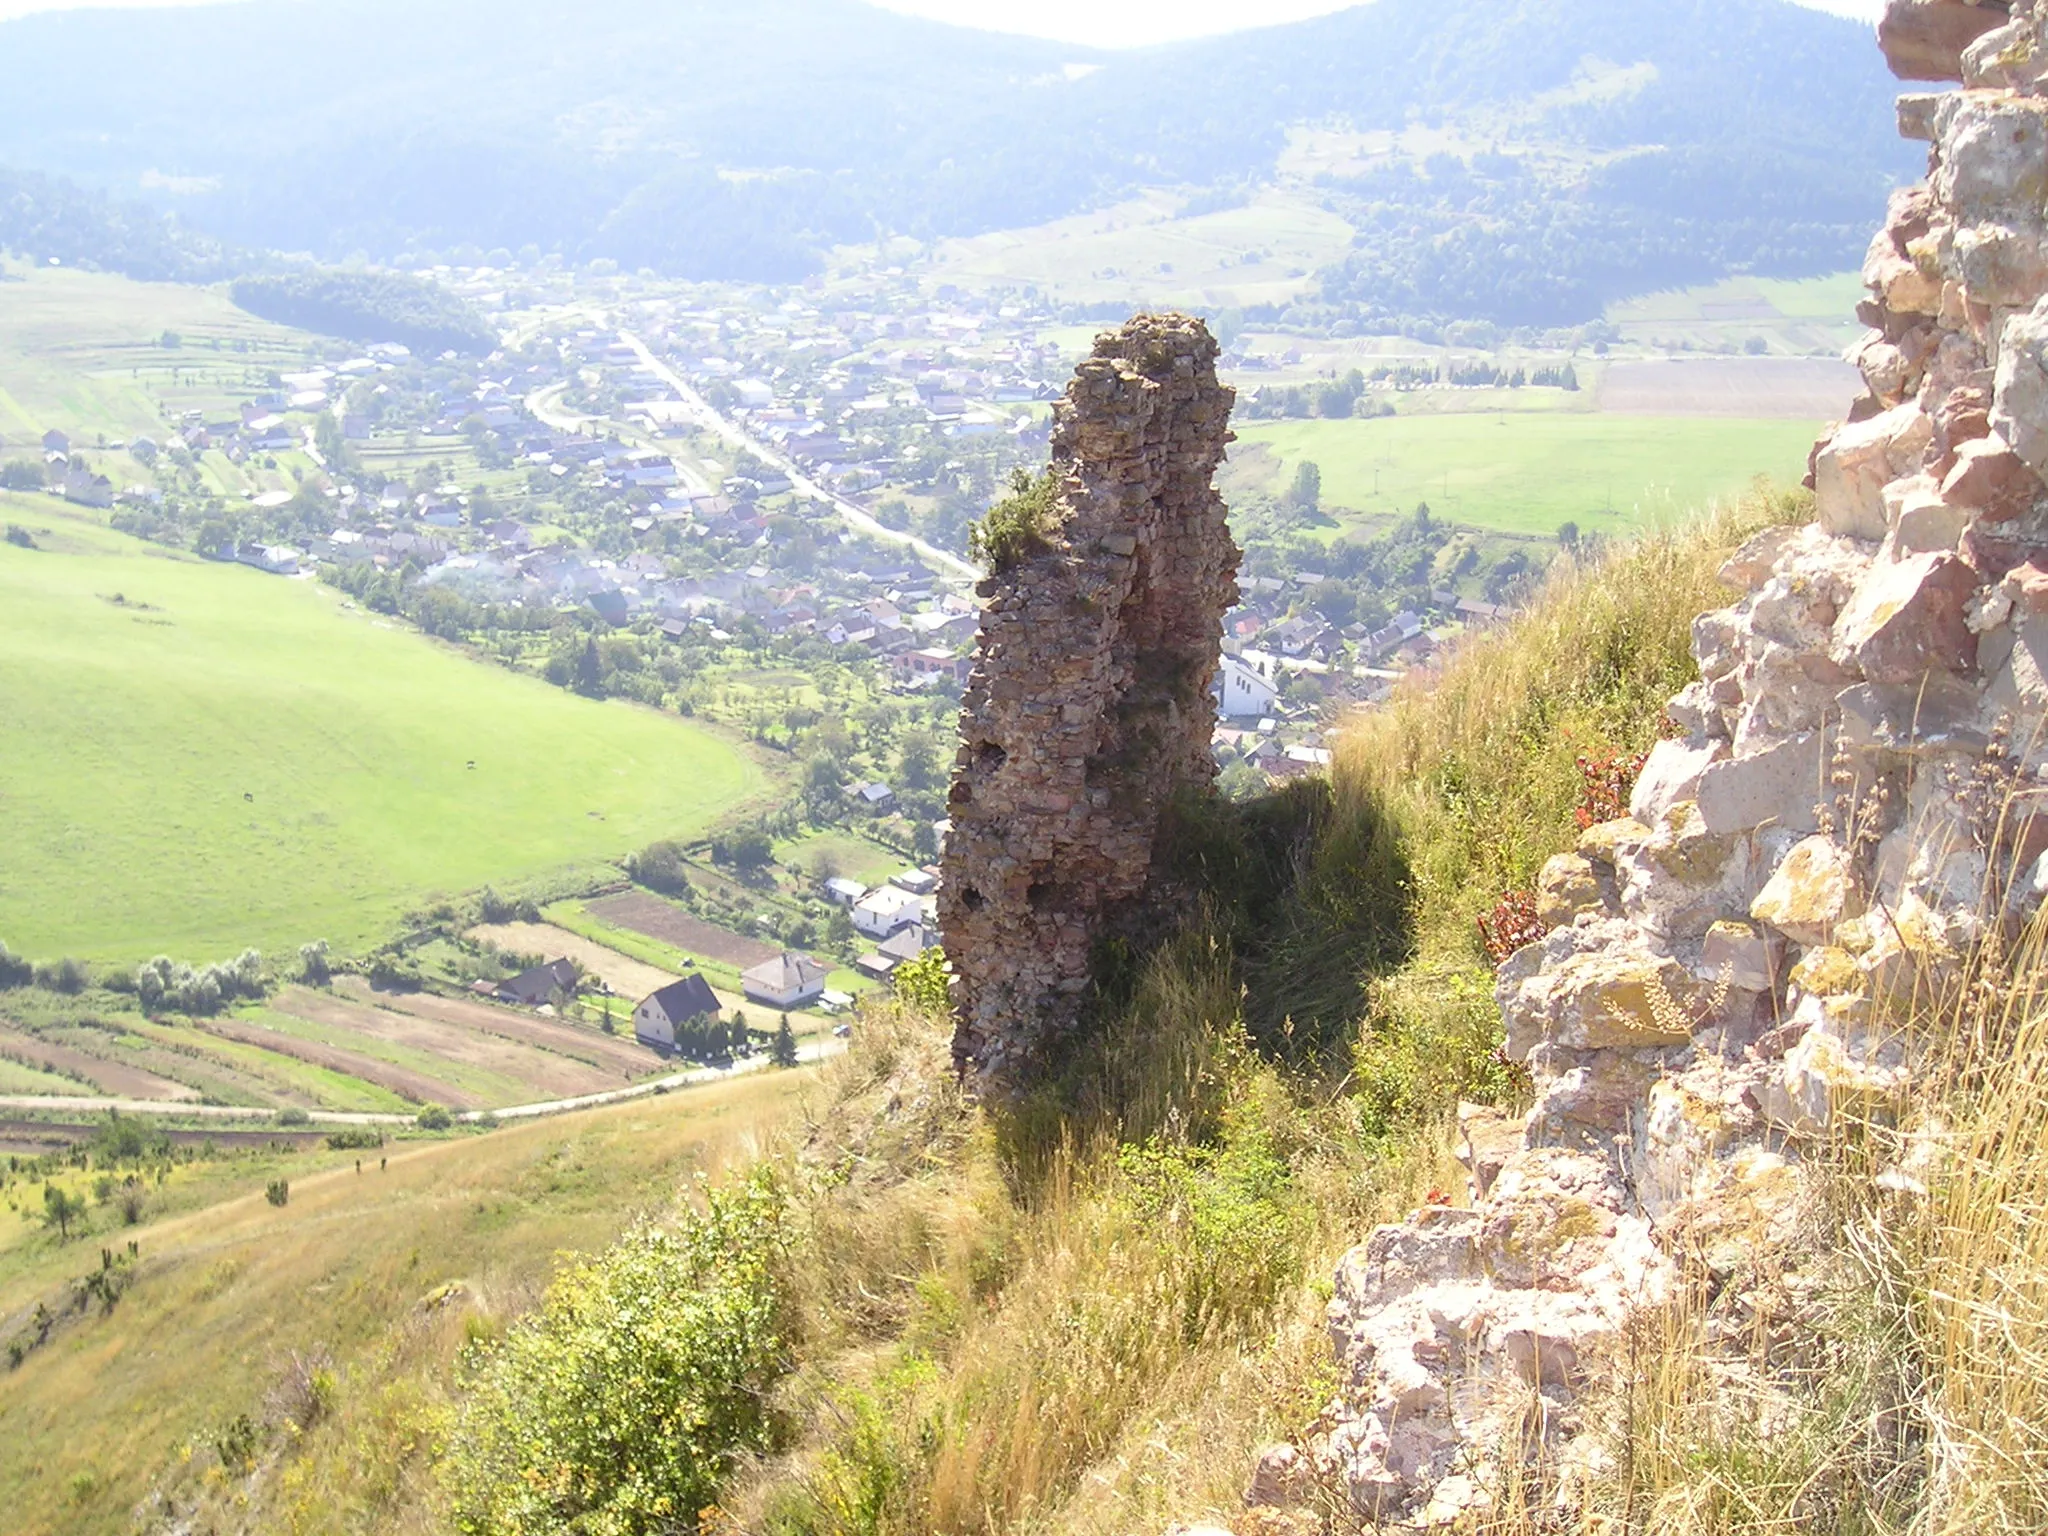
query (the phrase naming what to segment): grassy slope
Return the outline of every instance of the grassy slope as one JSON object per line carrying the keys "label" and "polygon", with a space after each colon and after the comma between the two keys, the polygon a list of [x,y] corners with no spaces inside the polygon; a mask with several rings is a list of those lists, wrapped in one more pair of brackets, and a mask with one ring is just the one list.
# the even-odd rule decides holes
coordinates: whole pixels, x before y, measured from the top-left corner
{"label": "grassy slope", "polygon": [[1281,462],[1271,490],[1284,489],[1299,462],[1309,459],[1320,467],[1325,508],[1368,514],[1406,512],[1425,500],[1440,518],[1477,527],[1548,536],[1569,519],[1586,532],[1619,533],[1654,526],[1711,500],[1735,498],[1759,475],[1796,481],[1815,435],[1815,425],[1798,422],[1636,417],[1568,412],[1408,415],[1372,420],[1245,422],[1236,429],[1245,445],[1262,445]]}
{"label": "grassy slope", "polygon": [[[255,1412],[290,1351],[326,1350],[365,1408],[395,1351],[419,1374],[438,1380],[462,1339],[464,1316],[517,1311],[544,1285],[560,1250],[601,1247],[640,1211],[664,1207],[680,1193],[684,1174],[743,1154],[787,1113],[806,1074],[770,1075],[498,1131],[482,1138],[394,1149],[388,1171],[378,1172],[375,1154],[324,1153],[205,1169],[214,1203],[135,1230],[145,1262],[143,1277],[110,1316],[79,1322],[9,1375],[0,1402],[0,1503],[16,1536],[78,1536],[129,1529],[129,1513],[160,1469],[182,1465],[181,1446],[203,1444],[236,1413]],[[10,1316],[98,1263],[90,1238],[60,1247],[42,1237],[33,1262],[12,1265],[0,1289],[0,1316]],[[291,1203],[270,1208],[261,1187],[280,1172],[290,1176]],[[460,1305],[437,1309],[430,1298],[453,1282]],[[363,1469],[396,1480],[401,1467]]]}
{"label": "grassy slope", "polygon": [[10,748],[0,763],[10,856],[0,868],[0,932],[19,951],[130,960],[161,949],[203,960],[250,945],[276,951],[320,936],[347,946],[381,933],[404,906],[424,895],[514,879],[576,860],[618,855],[655,837],[694,835],[761,787],[761,776],[736,749],[701,728],[625,704],[596,704],[457,655],[389,622],[348,610],[330,589],[178,556],[105,531],[43,499],[0,498],[0,516],[51,531],[41,551],[0,544],[0,715],[10,722]]}

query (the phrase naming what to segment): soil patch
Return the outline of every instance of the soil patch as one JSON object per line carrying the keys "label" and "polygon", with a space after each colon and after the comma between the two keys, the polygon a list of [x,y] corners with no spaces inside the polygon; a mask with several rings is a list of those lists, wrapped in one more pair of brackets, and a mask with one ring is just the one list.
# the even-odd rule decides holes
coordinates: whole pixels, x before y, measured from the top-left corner
{"label": "soil patch", "polygon": [[541,954],[545,959],[568,958],[578,961],[586,971],[603,979],[618,994],[635,999],[643,998],[677,979],[675,975],[621,954],[603,945],[550,924],[517,922],[479,926],[469,931],[472,937],[489,941],[512,953]]}
{"label": "soil patch", "polygon": [[628,1078],[641,1076],[664,1065],[655,1053],[632,1042],[631,1035],[610,1036],[560,1020],[537,1017],[477,1000],[422,992],[373,997],[357,978],[340,978],[336,988],[367,1005],[464,1029],[475,1030],[567,1057]]}
{"label": "soil patch", "polygon": [[607,924],[656,939],[693,954],[744,970],[777,957],[780,949],[708,923],[674,904],[644,892],[634,891],[586,903],[587,910]]}
{"label": "soil patch", "polygon": [[[588,1063],[475,1029],[299,987],[286,988],[270,1006],[290,1016],[436,1056],[450,1062],[485,1070],[520,1085],[536,1102],[616,1089],[628,1076],[623,1070],[607,1071]],[[460,1107],[480,1107],[473,1101]]]}
{"label": "soil patch", "polygon": [[202,1031],[237,1043],[252,1046],[354,1077],[415,1103],[438,1102],[456,1109],[479,1108],[479,1100],[473,1095],[442,1080],[353,1051],[303,1039],[275,1030],[235,1020],[217,1019],[194,1023]]}
{"label": "soil patch", "polygon": [[111,1062],[71,1046],[52,1043],[14,1030],[0,1029],[0,1054],[63,1076],[83,1078],[106,1097],[175,1101],[193,1100],[201,1096],[194,1088],[124,1063]]}

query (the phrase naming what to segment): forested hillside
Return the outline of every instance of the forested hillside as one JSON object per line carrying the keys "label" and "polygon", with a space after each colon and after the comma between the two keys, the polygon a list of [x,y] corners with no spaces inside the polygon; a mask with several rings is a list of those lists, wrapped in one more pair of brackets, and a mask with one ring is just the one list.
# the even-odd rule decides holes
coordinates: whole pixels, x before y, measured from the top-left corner
{"label": "forested hillside", "polygon": [[[889,231],[931,237],[1034,224],[1162,184],[1225,200],[1284,175],[1306,182],[1358,231],[1357,254],[1324,274],[1323,302],[1360,321],[1469,315],[1514,324],[1576,323],[1616,296],[1741,270],[1798,276],[1850,265],[1888,185],[1914,172],[1912,153],[1893,138],[1877,64],[1854,24],[1774,0],[1622,6],[1607,0],[1387,0],[1296,26],[1113,55],[943,27],[842,0],[773,0],[756,6],[602,0],[574,18],[530,4],[343,2],[134,13],[108,38],[80,13],[36,16],[0,27],[15,72],[0,108],[0,157],[173,203],[195,226],[243,244],[335,256],[472,249],[610,259],[684,276],[788,280],[816,267],[824,246]],[[1354,158],[1304,167],[1288,157],[1302,125],[1355,137]]]}

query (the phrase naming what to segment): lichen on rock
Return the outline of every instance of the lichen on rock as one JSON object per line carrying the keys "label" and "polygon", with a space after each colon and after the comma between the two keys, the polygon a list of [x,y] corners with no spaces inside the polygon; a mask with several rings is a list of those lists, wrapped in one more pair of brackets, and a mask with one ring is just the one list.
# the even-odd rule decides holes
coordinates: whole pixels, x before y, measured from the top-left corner
{"label": "lichen on rock", "polygon": [[1141,316],[1099,338],[1057,408],[1050,468],[1028,541],[1009,540],[979,589],[985,601],[975,665],[963,703],[940,900],[941,929],[956,978],[955,1062],[999,1095],[1025,1087],[1049,1068],[1079,1022],[1099,944],[1111,937],[1142,938],[1157,925],[1163,895],[1153,878],[1154,844],[1162,812],[1177,793],[1207,791],[1213,782],[1209,690],[1220,652],[1222,616],[1237,599],[1238,552],[1212,479],[1227,447],[1233,392],[1215,378],[1216,344],[1200,320],[1171,314]]}

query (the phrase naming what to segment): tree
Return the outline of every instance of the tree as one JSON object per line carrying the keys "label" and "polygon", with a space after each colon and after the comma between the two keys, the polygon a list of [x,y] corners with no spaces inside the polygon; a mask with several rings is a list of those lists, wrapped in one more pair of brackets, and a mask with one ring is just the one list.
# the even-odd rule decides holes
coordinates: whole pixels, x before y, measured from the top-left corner
{"label": "tree", "polygon": [[771,1049],[771,1059],[777,1068],[790,1068],[798,1065],[798,1048],[788,1014],[782,1013]]}
{"label": "tree", "polygon": [[907,733],[903,738],[898,751],[897,775],[900,786],[916,791],[924,791],[935,787],[939,781],[939,765],[937,747],[929,733],[920,730]]}
{"label": "tree", "polygon": [[1319,466],[1314,461],[1304,461],[1298,466],[1286,498],[1288,504],[1302,511],[1311,512],[1318,510],[1320,501],[1321,479]]}
{"label": "tree", "polygon": [[434,1102],[424,1103],[416,1116],[416,1122],[421,1129],[431,1131],[445,1131],[453,1126],[453,1116],[446,1107]]}
{"label": "tree", "polygon": [[53,1182],[45,1185],[44,1196],[44,1221],[46,1226],[56,1226],[60,1232],[60,1241],[68,1240],[70,1224],[83,1218],[86,1208],[84,1200],[72,1194]]}
{"label": "tree", "polygon": [[594,636],[586,636],[584,644],[577,656],[574,669],[573,684],[576,691],[590,697],[599,697],[603,694],[602,672],[599,650]]}
{"label": "tree", "polygon": [[299,950],[302,980],[311,985],[325,985],[330,979],[330,969],[328,961],[329,944],[323,938],[304,945]]}
{"label": "tree", "polygon": [[1573,550],[1578,546],[1580,531],[1575,521],[1568,520],[1558,526],[1556,537],[1559,543],[1565,550]]}

